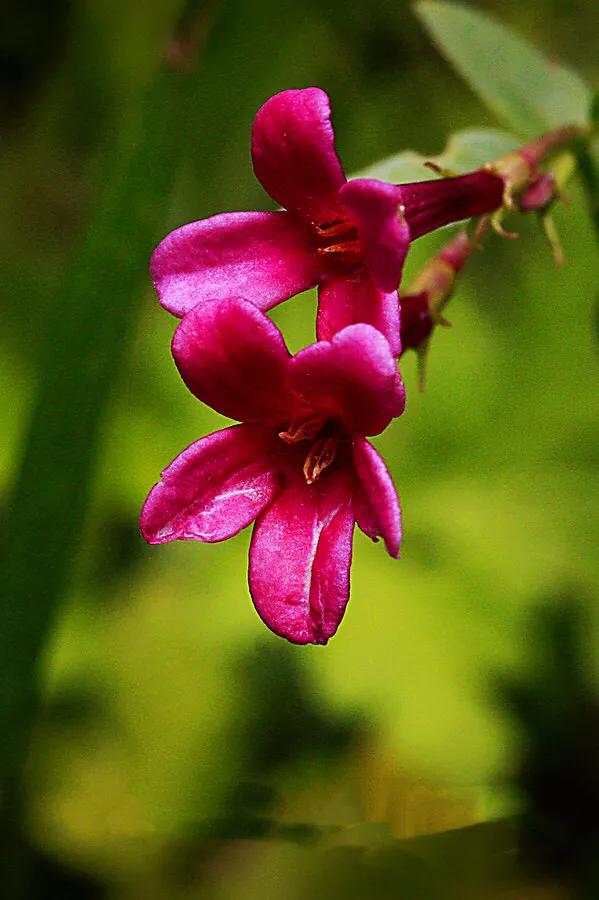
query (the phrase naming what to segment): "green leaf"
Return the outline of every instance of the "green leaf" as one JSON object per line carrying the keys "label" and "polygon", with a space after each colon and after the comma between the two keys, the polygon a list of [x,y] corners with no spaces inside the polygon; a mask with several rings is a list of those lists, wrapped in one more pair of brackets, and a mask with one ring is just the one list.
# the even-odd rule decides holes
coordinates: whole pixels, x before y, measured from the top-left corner
{"label": "green leaf", "polygon": [[425,168],[425,162],[431,158],[422,155],[415,151],[407,150],[381,160],[362,170],[357,173],[353,173],[352,177],[367,178],[374,178],[393,183],[404,183],[424,180],[431,178],[431,172]]}
{"label": "green leaf", "polygon": [[465,6],[434,0],[420,0],[414,8],[441,51],[484,102],[506,126],[513,128],[524,137],[533,137],[543,132],[565,124],[585,125],[588,121],[590,102],[590,90],[577,74],[546,59],[530,44],[487,15]]}
{"label": "green leaf", "polygon": [[163,69],[149,79],[132,114],[114,138],[93,216],[60,290],[53,299],[39,359],[39,381],[20,469],[8,507],[0,568],[0,679],[2,683],[0,777],[10,776],[24,756],[24,746],[38,689],[37,664],[60,599],[66,586],[84,520],[103,416],[141,306],[149,254],[162,229],[184,145],[182,138],[198,78]]}
{"label": "green leaf", "polygon": [[430,179],[435,177],[425,163],[431,162],[443,168],[459,174],[474,170],[515,149],[519,143],[518,139],[507,132],[491,129],[469,129],[452,134],[442,154],[425,156],[415,151],[408,150],[382,160],[363,170],[354,177],[376,178],[394,183],[402,183]]}
{"label": "green leaf", "polygon": [[480,128],[464,130],[451,135],[443,152],[438,156],[433,158],[433,162],[442,167],[460,174],[479,168],[492,161],[516,149],[520,142],[515,136],[500,130]]}

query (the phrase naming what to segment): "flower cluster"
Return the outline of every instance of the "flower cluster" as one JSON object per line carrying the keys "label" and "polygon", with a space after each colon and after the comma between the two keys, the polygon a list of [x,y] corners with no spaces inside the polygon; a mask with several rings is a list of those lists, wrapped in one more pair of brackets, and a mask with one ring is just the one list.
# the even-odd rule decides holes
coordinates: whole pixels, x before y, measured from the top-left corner
{"label": "flower cluster", "polygon": [[[504,174],[486,167],[462,176],[398,185],[370,179],[347,180],[335,150],[328,97],[321,89],[288,90],[269,99],[256,115],[252,137],[253,170],[268,193],[284,209],[273,212],[228,212],[178,228],[162,241],[152,256],[151,275],[162,306],[181,319],[173,338],[172,355],[186,385],[197,398],[238,423],[193,442],[165,470],[145,502],[141,516],[141,533],[150,544],[179,540],[222,541],[255,521],[250,550],[249,587],[257,612],[273,631],[296,643],[325,644],[339,627],[349,596],[349,574],[355,525],[375,541],[381,536],[390,555],[398,558],[401,539],[400,506],[388,469],[368,438],[381,433],[405,409],[405,391],[396,365],[403,349],[420,346],[441,319],[440,310],[472,245],[462,232],[434,259],[412,292],[400,299],[398,288],[410,242],[446,224],[498,211],[504,203],[507,180]],[[286,299],[311,287],[318,287],[317,341],[291,357],[280,332],[264,312]]]}

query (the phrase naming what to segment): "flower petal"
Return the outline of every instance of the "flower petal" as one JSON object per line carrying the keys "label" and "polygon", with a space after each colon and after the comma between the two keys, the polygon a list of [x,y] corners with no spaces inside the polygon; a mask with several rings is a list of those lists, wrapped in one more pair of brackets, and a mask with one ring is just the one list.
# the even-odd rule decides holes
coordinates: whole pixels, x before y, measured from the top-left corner
{"label": "flower petal", "polygon": [[284,212],[230,212],[185,225],[172,232],[158,245],[151,259],[150,270],[160,303],[174,315],[181,317],[198,303],[241,295],[262,309],[268,309],[280,302],[316,284],[321,265],[310,244],[310,235],[307,229]]}
{"label": "flower petal", "polygon": [[335,335],[331,341],[320,341],[299,352],[289,363],[289,380],[292,388],[302,400],[324,416],[340,420],[349,434],[370,435],[382,432],[392,418],[401,414],[405,406],[405,391],[387,340],[379,331],[367,324],[355,324],[347,327]]}
{"label": "flower petal", "polygon": [[409,227],[412,240],[442,226],[493,211],[500,207],[503,201],[504,185],[503,179],[489,171],[481,169],[461,176],[437,179],[400,185],[401,203],[405,210],[404,214]]}
{"label": "flower petal", "polygon": [[364,257],[375,285],[381,290],[388,292],[397,289],[401,278],[404,263],[410,244],[410,229],[399,208],[402,201],[402,188],[374,179],[354,179],[346,184],[340,191],[339,195],[343,205],[357,227],[362,241]]}
{"label": "flower petal", "polygon": [[292,475],[278,497],[256,522],[250,550],[249,585],[256,610],[267,626],[277,634],[296,644],[325,644],[338,628],[349,598],[349,573],[351,564],[354,517],[351,500],[351,485],[346,472],[339,468],[324,474],[314,485],[307,485],[301,475]]}
{"label": "flower petal", "polygon": [[230,537],[252,522],[272,500],[278,488],[278,480],[271,463],[273,432],[260,426],[238,425],[213,433],[190,445],[161,474],[162,480],[150,491],[142,510],[140,522],[142,534],[147,542],[153,544],[179,540],[221,541]]}
{"label": "flower petal", "polygon": [[334,134],[330,119],[330,105],[328,95],[317,87],[300,90],[288,90],[271,97],[256,114],[252,134],[252,154],[255,174],[271,197],[287,209],[321,225],[328,224],[339,217],[340,208],[337,199],[337,193],[346,180],[334,146]]}
{"label": "flower petal", "polygon": [[363,438],[357,438],[353,445],[353,460],[359,484],[354,493],[354,508],[358,524],[362,531],[376,541],[380,535],[384,539],[387,551],[393,558],[398,558],[402,534],[400,506],[395,487],[383,459],[371,444]]}
{"label": "flower petal", "polygon": [[289,422],[297,403],[287,385],[287,374],[290,356],[280,331],[267,316],[245,300],[231,298],[194,308],[181,321],[173,337],[172,348],[174,359],[185,383],[198,398],[225,416],[242,421],[276,424]]}
{"label": "flower petal", "polygon": [[366,323],[379,330],[386,338],[394,356],[398,356],[401,350],[400,339],[400,311],[397,291],[384,292],[375,287],[367,271],[359,269],[350,274],[329,274],[320,282],[317,324],[317,335],[320,340],[331,340],[335,334],[347,326],[358,323]]}

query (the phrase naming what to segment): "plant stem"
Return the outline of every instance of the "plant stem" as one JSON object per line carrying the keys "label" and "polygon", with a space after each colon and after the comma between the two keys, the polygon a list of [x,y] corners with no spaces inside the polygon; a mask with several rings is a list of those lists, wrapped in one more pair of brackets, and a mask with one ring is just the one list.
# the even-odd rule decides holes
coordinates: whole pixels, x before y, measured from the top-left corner
{"label": "plant stem", "polygon": [[583,131],[579,126],[564,126],[544,134],[520,148],[517,152],[528,162],[531,167],[535,168],[550,155],[581,138]]}
{"label": "plant stem", "polygon": [[591,152],[588,141],[581,139],[576,144],[575,150],[578,168],[587,199],[588,205],[596,236],[599,242],[599,167]]}

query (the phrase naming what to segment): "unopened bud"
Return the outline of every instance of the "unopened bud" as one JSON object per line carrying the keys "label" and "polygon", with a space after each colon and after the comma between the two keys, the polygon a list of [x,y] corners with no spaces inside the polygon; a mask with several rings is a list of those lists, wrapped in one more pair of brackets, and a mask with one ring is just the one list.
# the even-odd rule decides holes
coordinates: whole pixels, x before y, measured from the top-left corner
{"label": "unopened bud", "polygon": [[426,294],[431,318],[433,322],[441,324],[441,311],[452,294],[456,277],[472,252],[472,244],[466,231],[462,230],[458,235],[445,245],[440,252],[427,262],[412,284],[410,291],[411,295],[422,293]]}
{"label": "unopened bud", "polygon": [[530,179],[529,183],[522,192],[518,199],[518,206],[522,212],[546,209],[559,195],[559,194],[553,173],[549,173],[537,174]]}
{"label": "unopened bud", "polygon": [[417,352],[419,360],[419,378],[421,389],[424,385],[425,364],[430,336],[436,325],[448,326],[450,323],[442,316],[442,310],[452,294],[457,276],[470,255],[475,244],[468,236],[464,229],[442,248],[440,252],[427,262],[412,284],[409,293],[400,296],[400,314],[402,354],[411,348]]}
{"label": "unopened bud", "polygon": [[[547,133],[514,151],[503,156],[486,165],[486,169],[500,176],[504,182],[504,205],[508,210],[515,207],[514,197],[518,197],[530,187],[536,186],[539,192],[548,192],[548,183],[544,182],[539,185],[539,181],[543,176],[537,172],[538,166],[552,154],[573,141],[582,133],[580,128],[573,126],[566,126]],[[536,196],[532,193],[533,203]]]}
{"label": "unopened bud", "polygon": [[400,297],[401,343],[401,350],[402,354],[409,349],[417,350],[429,337],[433,330],[434,326],[429,307],[428,296],[426,292],[412,293]]}

